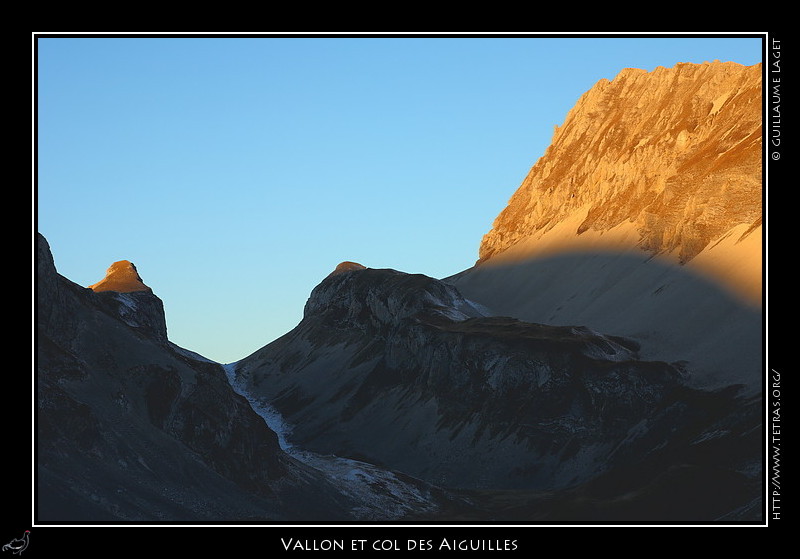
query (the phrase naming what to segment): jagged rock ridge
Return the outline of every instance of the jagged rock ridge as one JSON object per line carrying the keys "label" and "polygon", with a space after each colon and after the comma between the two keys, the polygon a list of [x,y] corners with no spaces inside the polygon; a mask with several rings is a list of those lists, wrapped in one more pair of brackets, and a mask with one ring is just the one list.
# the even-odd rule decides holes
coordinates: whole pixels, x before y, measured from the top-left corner
{"label": "jagged rock ridge", "polygon": [[482,241],[477,265],[448,279],[467,297],[499,313],[527,321],[558,325],[581,324],[602,332],[631,337],[641,344],[641,355],[647,359],[688,362],[693,384],[706,387],[745,383],[753,394],[761,391],[762,341],[762,67],[717,62],[660,67],[651,72],[628,68],[611,80],[602,80],[582,96],[553,136],[552,144],[532,168]]}
{"label": "jagged rock ridge", "polygon": [[[628,339],[603,335],[583,327],[554,327],[488,315],[451,285],[425,276],[389,270],[359,269],[328,276],[313,290],[297,328],[236,364],[234,376],[250,395],[271,402],[293,426],[293,441],[305,448],[367,460],[445,487],[484,491],[478,501],[497,491],[514,489],[531,501],[516,516],[591,518],[595,511],[573,509],[587,493],[606,492],[597,498],[610,516],[662,518],[691,514],[711,519],[757,501],[757,401],[738,399],[735,388],[718,393],[693,391],[682,382],[686,373],[680,364],[643,361],[637,357],[638,344]],[[694,486],[700,478],[708,482],[724,470],[718,481],[732,497],[723,505],[704,488],[688,508],[650,492]],[[495,502],[485,514],[498,514]],[[462,507],[458,514],[479,514]]]}
{"label": "jagged rock ridge", "polygon": [[[439,494],[445,507],[419,507],[417,517],[531,520],[664,520],[755,519],[760,517],[760,397],[742,397],[726,370],[717,391],[687,386],[695,365],[640,358],[640,344],[618,328],[599,331],[559,320],[560,327],[493,315],[472,293],[521,294],[547,300],[554,319],[572,300],[577,308],[616,289],[635,300],[609,299],[626,316],[639,317],[627,303],[648,300],[642,312],[661,322],[674,281],[623,289],[632,269],[595,261],[578,288],[563,272],[525,275],[526,292],[471,272],[446,282],[390,270],[372,270],[351,262],[344,262],[312,292],[299,326],[227,370],[251,400],[273,404],[292,424],[293,443],[323,453],[370,461],[369,468],[345,471],[347,478],[365,477],[376,464],[460,491]],[[229,388],[221,367],[168,343],[162,305],[130,264],[118,289],[93,293],[56,276],[51,254],[40,247],[37,357],[39,502],[46,519],[81,518],[349,518],[360,504],[319,472],[281,452],[275,436]],[[664,74],[660,97],[640,81],[648,74],[630,69],[586,95],[555,136],[553,144],[513,200],[481,247],[482,263],[494,263],[513,253],[531,255],[533,246],[605,246],[665,253],[680,262],[696,262],[719,246],[735,252],[759,233],[760,223],[739,173],[751,177],[757,166],[750,157],[755,140],[747,116],[735,119],[730,114],[755,105],[745,76],[730,95],[707,96],[719,79],[680,65]],[[637,99],[632,117],[608,109],[621,90]],[[730,126],[715,137],[709,130],[722,119]],[[641,340],[661,342],[647,324]],[[414,479],[411,488],[431,489]],[[668,98],[681,91],[682,104]],[[693,190],[698,182],[709,187],[702,192]],[[552,286],[565,292],[552,299]]]}
{"label": "jagged rock ridge", "polygon": [[282,453],[276,436],[243,398],[233,392],[222,367],[167,341],[162,302],[150,290],[123,293],[85,289],[58,275],[46,239],[37,235],[36,446],[36,519],[41,522],[109,521],[266,520],[349,518],[355,503],[318,472]]}
{"label": "jagged rock ridge", "polygon": [[[579,248],[619,250],[635,248],[685,263],[729,237],[729,251],[739,250],[736,255],[725,258],[725,275],[732,272],[760,283],[760,246],[762,215],[762,95],[761,64],[748,67],[731,62],[677,65],[672,68],[657,67],[653,72],[630,68],[621,71],[612,81],[602,80],[580,98],[561,126],[557,126],[550,146],[533,167],[480,244],[479,262],[487,262],[504,254],[517,258]],[[755,239],[744,248],[738,245],[751,236]],[[708,265],[721,265],[717,256]]]}

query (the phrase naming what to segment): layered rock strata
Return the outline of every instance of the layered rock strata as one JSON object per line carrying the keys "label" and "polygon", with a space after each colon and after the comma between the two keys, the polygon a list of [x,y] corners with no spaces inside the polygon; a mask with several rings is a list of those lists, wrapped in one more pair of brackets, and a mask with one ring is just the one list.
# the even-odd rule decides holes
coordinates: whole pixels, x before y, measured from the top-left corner
{"label": "layered rock strata", "polygon": [[747,67],[732,62],[677,65],[671,68],[658,67],[652,72],[630,68],[621,71],[612,81],[604,79],[584,94],[554,132],[551,144],[530,171],[480,244],[479,263],[509,261],[573,251],[621,251],[638,250],[684,264],[696,259],[695,268],[714,277],[757,304],[761,293],[762,189],[762,64]]}

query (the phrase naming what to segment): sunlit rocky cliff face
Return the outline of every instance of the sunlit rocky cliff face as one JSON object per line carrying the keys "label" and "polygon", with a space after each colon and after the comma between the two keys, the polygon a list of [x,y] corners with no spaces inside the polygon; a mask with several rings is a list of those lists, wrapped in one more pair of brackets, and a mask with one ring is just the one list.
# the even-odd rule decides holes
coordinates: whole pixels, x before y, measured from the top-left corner
{"label": "sunlit rocky cliff face", "polygon": [[449,279],[464,295],[500,314],[553,325],[584,325],[605,333],[631,337],[640,343],[643,358],[688,362],[691,383],[701,386],[747,385],[752,392],[760,391],[762,365],[762,67],[717,62],[660,67],[651,72],[628,68],[611,80],[601,80],[582,96],[554,133],[551,145],[535,164],[481,242],[478,264]]}
{"label": "sunlit rocky cliff face", "polygon": [[584,94],[555,131],[549,149],[540,157],[480,244],[479,261],[511,260],[572,250],[640,250],[681,264],[697,260],[694,266],[711,274],[751,300],[760,301],[761,282],[762,170],[762,65],[746,67],[732,62],[699,64],[679,64],[671,68],[658,67],[652,72],[632,68],[624,69],[611,81],[604,79]]}
{"label": "sunlit rocky cliff face", "polygon": [[717,63],[621,72],[613,81],[603,80],[581,98],[481,244],[479,264],[445,280],[344,261],[313,289],[297,327],[237,362],[221,366],[169,343],[163,306],[129,261],[114,263],[103,281],[85,289],[58,275],[45,239],[37,238],[37,501],[41,520],[362,519],[520,521],[751,521],[763,518],[763,469],[761,308],[761,68]]}
{"label": "sunlit rocky cliff face", "polygon": [[151,289],[145,285],[138,272],[134,264],[126,260],[114,262],[107,270],[105,277],[100,281],[88,287],[96,292],[112,291],[120,293],[137,292],[142,291],[152,293]]}

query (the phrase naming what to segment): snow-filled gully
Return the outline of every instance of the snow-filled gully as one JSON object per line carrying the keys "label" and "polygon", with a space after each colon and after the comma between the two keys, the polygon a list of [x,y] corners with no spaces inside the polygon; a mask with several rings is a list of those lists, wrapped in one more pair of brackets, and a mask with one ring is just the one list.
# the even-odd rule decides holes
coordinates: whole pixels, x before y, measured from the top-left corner
{"label": "snow-filled gully", "polygon": [[431,510],[435,508],[432,498],[428,492],[412,484],[401,480],[392,472],[368,463],[332,455],[323,455],[297,447],[290,441],[292,426],[285,421],[281,414],[265,400],[253,397],[245,391],[235,374],[236,363],[222,365],[234,391],[247,399],[253,409],[277,435],[281,449],[295,459],[321,472],[340,490],[359,504],[351,511],[356,518],[366,520],[380,520],[399,519],[412,511]]}

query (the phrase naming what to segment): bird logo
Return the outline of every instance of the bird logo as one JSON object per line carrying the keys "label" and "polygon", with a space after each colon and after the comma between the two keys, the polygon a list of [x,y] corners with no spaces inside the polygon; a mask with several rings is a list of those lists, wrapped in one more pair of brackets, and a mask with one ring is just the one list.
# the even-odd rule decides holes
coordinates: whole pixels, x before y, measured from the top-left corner
{"label": "bird logo", "polygon": [[22,538],[11,540],[8,544],[3,545],[2,550],[5,551],[10,551],[14,554],[20,555],[27,547],[29,543],[29,537],[30,531],[26,529],[22,537]]}

